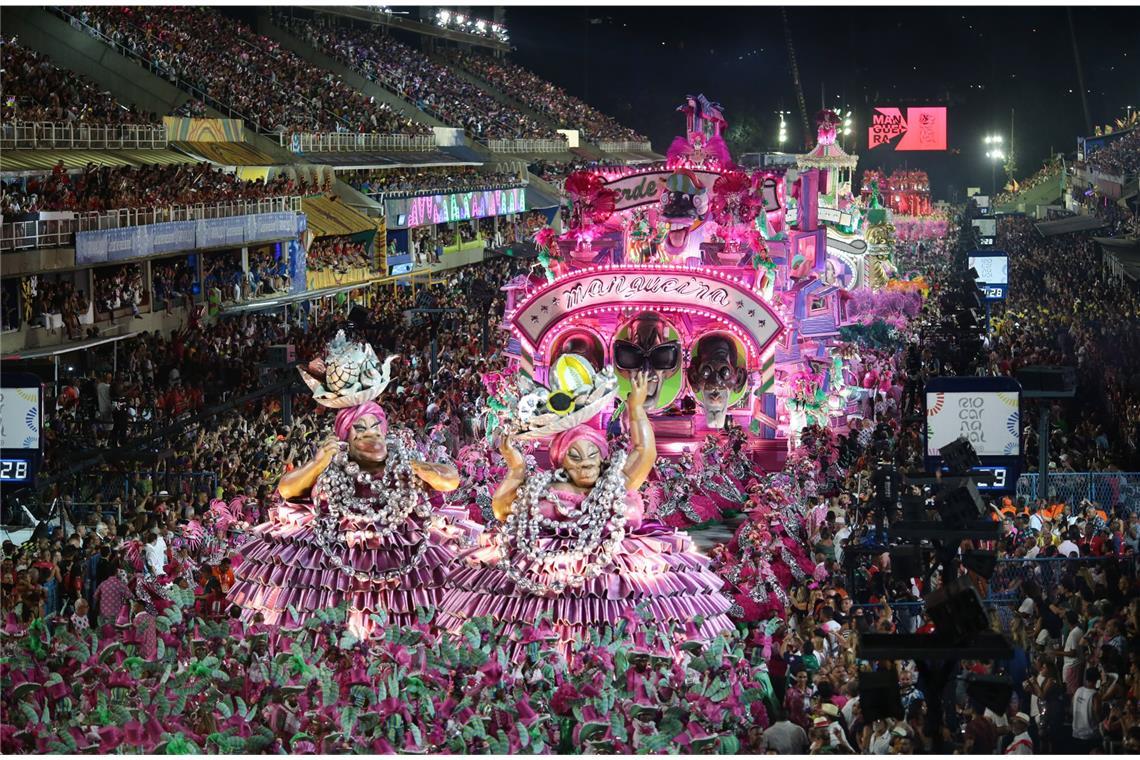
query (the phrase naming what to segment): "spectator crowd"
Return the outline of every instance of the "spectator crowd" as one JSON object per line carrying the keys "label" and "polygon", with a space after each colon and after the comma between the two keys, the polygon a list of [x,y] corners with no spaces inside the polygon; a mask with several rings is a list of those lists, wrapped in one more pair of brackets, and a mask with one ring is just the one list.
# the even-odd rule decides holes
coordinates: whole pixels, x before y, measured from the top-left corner
{"label": "spectator crowd", "polygon": [[158,7],[86,6],[64,9],[106,39],[152,65],[153,70],[171,81],[188,85],[193,91],[241,115],[247,122],[263,130],[279,133],[292,131],[427,134],[428,128],[387,105],[353,89],[336,75],[312,65],[293,52],[211,7]]}
{"label": "spectator crowd", "polygon": [[523,138],[564,139],[554,128],[543,126],[537,119],[499,101],[489,92],[463,79],[450,69],[373,27],[363,29],[353,28],[324,19],[304,19],[279,11],[275,16],[276,22],[316,48],[332,56],[370,80],[379,83],[450,126],[463,128],[478,139],[516,139]]}
{"label": "spectator crowd", "polygon": [[502,189],[524,185],[515,172],[497,171],[481,171],[476,166],[425,166],[393,169],[371,169],[359,170],[351,174],[342,174],[340,178],[366,195],[378,194],[393,195],[432,195],[483,190]]}
{"label": "spectator crowd", "polygon": [[[151,462],[144,468],[125,455],[59,477],[48,497],[59,497],[69,516],[65,528],[18,546],[4,545],[1,570],[5,613],[12,613],[0,645],[14,658],[27,648],[45,648],[26,668],[42,680],[46,664],[72,668],[66,636],[41,642],[45,625],[56,632],[96,631],[101,648],[112,642],[132,647],[140,662],[118,663],[149,694],[157,685],[163,656],[179,666],[174,677],[208,681],[221,663],[229,673],[165,723],[181,737],[177,749],[220,742],[221,723],[238,731],[215,706],[239,691],[262,712],[252,723],[270,733],[261,749],[338,749],[317,682],[274,684],[257,621],[246,627],[229,618],[223,595],[233,580],[227,555],[236,552],[246,526],[266,515],[269,491],[288,467],[311,456],[326,436],[332,415],[292,388],[214,411],[271,382],[259,367],[269,346],[292,343],[300,359],[314,356],[340,327],[371,343],[379,354],[401,356],[383,399],[391,424],[420,431],[420,437],[458,457],[461,445],[482,439],[489,400],[481,376],[506,366],[505,334],[498,328],[503,302],[477,309],[469,295],[481,278],[496,292],[527,265],[507,258],[449,272],[445,284],[384,294],[347,324],[345,308],[304,320],[299,309],[285,317],[244,314],[202,323],[192,317],[173,334],[145,333],[123,342],[116,365],[64,377],[45,426],[45,471],[63,472],[84,458],[136,450]],[[952,678],[944,690],[918,662],[896,661],[902,717],[886,718],[864,712],[860,673],[883,664],[862,662],[857,647],[864,632],[931,633],[931,621],[919,600],[933,589],[930,578],[908,577],[874,546],[875,510],[869,508],[875,464],[889,451],[899,466],[922,460],[915,396],[900,393],[913,380],[953,371],[927,346],[919,347],[921,328],[939,321],[937,301],[931,298],[906,334],[911,350],[866,349],[897,376],[891,394],[872,394],[863,420],[835,440],[835,459],[797,509],[805,516],[798,539],[824,573],[800,574],[785,587],[787,617],[752,627],[717,654],[664,665],[655,683],[676,676],[685,747],[714,731],[721,747],[755,753],[920,754],[950,748],[975,753],[1140,752],[1140,602],[1135,557],[1140,542],[1140,516],[1123,492],[1100,501],[1010,498],[992,503],[998,565],[989,580],[964,573],[983,588],[993,629],[1006,632],[1013,656],[1003,660],[965,659],[955,674],[1009,678],[1009,704],[982,704],[964,681]],[[1107,279],[1087,234],[1041,238],[1030,221],[1012,216],[999,222],[999,245],[1010,253],[1011,282],[1017,284],[997,312],[978,370],[1003,375],[1032,364],[1075,364],[1083,392],[1070,402],[1056,403],[1050,435],[1058,470],[1139,470],[1136,446],[1140,438],[1139,293],[1129,284]],[[534,706],[516,693],[495,715],[509,715],[504,732],[544,711],[567,718],[573,724],[573,707],[604,688],[623,732],[626,706],[652,699],[631,685],[657,665],[592,649],[596,669],[567,671],[566,686]],[[492,657],[439,669],[448,695],[465,694],[464,679],[493,683],[499,692],[550,681],[537,667],[530,679],[488,664]],[[909,241],[897,253],[902,271],[919,270],[938,291],[952,276],[953,239]],[[297,672],[321,669],[342,696],[369,678],[354,671],[353,654],[316,642]],[[163,727],[153,730],[144,716],[120,734],[96,729],[93,739],[80,720],[71,738],[110,751],[123,743],[153,748]],[[87,309],[83,292],[64,280],[43,279],[34,286],[39,311],[56,308],[65,320]],[[208,258],[203,285],[208,293],[244,283],[240,258],[222,253]],[[191,290],[185,259],[166,260],[155,272],[155,299],[172,300]],[[130,266],[108,270],[95,281],[95,303],[130,300],[136,272]],[[618,730],[608,742],[619,751],[666,728],[666,709],[640,711],[623,740]],[[309,249],[310,263],[350,262],[359,253],[346,238],[320,239]],[[156,631],[166,600],[156,591],[159,578],[178,588],[183,620]],[[4,750],[40,748],[37,735],[51,732],[51,723],[21,732],[5,729]],[[265,252],[252,252],[251,269],[270,273],[280,262]],[[483,221],[458,225],[460,237],[486,232]],[[516,226],[530,236],[542,214],[525,216]],[[431,738],[432,747],[453,747],[454,733]],[[410,693],[382,709],[397,711],[417,698]],[[1027,459],[1034,462],[1035,431],[1026,431]],[[288,393],[293,423],[285,424],[282,393]],[[412,308],[439,308],[451,311],[431,318]],[[4,682],[5,697],[16,684],[10,670]],[[204,642],[218,659],[205,667]],[[140,442],[144,435],[160,435],[161,444]]]}
{"label": "spectator crowd", "polygon": [[524,68],[505,60],[498,60],[478,53],[453,51],[448,55],[451,63],[477,76],[526,106],[555,120],[560,128],[579,130],[587,141],[609,140],[618,141],[647,142],[648,138],[621,124],[591,106]]}
{"label": "spectator crowd", "polygon": [[3,99],[0,103],[0,122],[7,125],[17,122],[49,122],[73,124],[117,124],[147,125],[159,124],[156,114],[143,113],[118,101],[109,93],[87,78],[57,67],[45,56],[22,46],[14,39],[2,38],[0,42],[0,65],[4,73]]}
{"label": "spectator crowd", "polygon": [[121,209],[145,209],[182,205],[215,204],[308,194],[322,189],[306,183],[299,183],[282,174],[271,180],[244,180],[208,163],[129,165],[119,166],[88,164],[80,172],[70,173],[61,162],[54,167],[52,173],[15,179],[3,185],[2,208],[5,216],[48,211],[100,212]]}

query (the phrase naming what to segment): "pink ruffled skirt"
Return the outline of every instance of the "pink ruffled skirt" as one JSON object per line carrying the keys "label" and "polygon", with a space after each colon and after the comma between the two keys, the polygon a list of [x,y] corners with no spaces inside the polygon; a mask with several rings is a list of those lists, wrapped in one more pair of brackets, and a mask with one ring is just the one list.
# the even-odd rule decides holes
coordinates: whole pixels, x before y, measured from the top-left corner
{"label": "pink ruffled skirt", "polygon": [[[441,627],[457,632],[468,619],[484,616],[503,624],[512,654],[521,649],[523,632],[547,614],[550,639],[556,636],[564,652],[569,650],[572,642],[589,638],[590,629],[620,622],[629,613],[639,607],[662,632],[672,624],[674,639],[647,645],[658,653],[686,640],[706,641],[734,627],[727,614],[732,603],[721,591],[723,581],[709,569],[709,559],[695,550],[688,535],[649,521],[626,536],[609,565],[596,577],[547,597],[521,591],[499,565],[498,541],[504,540],[501,533],[490,536],[484,545],[460,554],[447,591],[443,596],[437,621]],[[541,562],[519,557],[514,561],[529,579],[547,586],[565,574]],[[541,540],[547,549],[569,549],[570,539],[549,535]]]}
{"label": "pink ruffled skirt", "polygon": [[[248,622],[260,611],[266,625],[277,627],[301,627],[319,610],[329,610],[347,601],[347,628],[359,638],[369,637],[376,625],[371,615],[384,612],[389,625],[410,625],[416,621],[417,607],[437,608],[457,551],[472,544],[479,529],[465,520],[460,524],[447,522],[454,510],[436,510],[441,519],[434,528],[410,517],[402,528],[384,537],[364,535],[374,526],[344,521],[339,539],[332,545],[333,552],[348,567],[374,577],[399,568],[408,569],[383,583],[360,579],[336,566],[317,541],[313,507],[306,503],[283,502],[271,515],[270,521],[255,527],[233,566],[235,582],[228,594],[228,602],[242,607],[242,619]],[[413,562],[420,541],[429,542],[419,562]]]}

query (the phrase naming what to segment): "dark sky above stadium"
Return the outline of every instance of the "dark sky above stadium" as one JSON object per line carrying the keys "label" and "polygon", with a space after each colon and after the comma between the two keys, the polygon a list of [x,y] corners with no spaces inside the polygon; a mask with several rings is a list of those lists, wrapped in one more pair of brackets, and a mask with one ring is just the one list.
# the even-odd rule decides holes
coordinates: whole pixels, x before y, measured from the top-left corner
{"label": "dark sky above stadium", "polygon": [[[945,198],[973,184],[989,190],[991,173],[982,138],[999,130],[1008,141],[1013,108],[1013,136],[1021,177],[1034,171],[1052,150],[1074,152],[1076,136],[1086,130],[1066,7],[955,8],[883,7],[789,7],[787,11],[809,118],[825,104],[854,110],[861,169],[878,165],[890,170],[903,164],[929,171],[937,197]],[[701,92],[724,105],[726,119],[755,125],[760,146],[776,148],[777,110],[790,111],[788,150],[802,144],[802,130],[779,7],[721,7],[688,4],[668,7],[508,7],[506,18],[517,61],[646,134],[662,150],[684,125],[674,110],[686,94]],[[1140,107],[1140,8],[1083,6],[1071,8],[1092,124],[1103,124],[1125,115],[1125,106]],[[893,153],[886,147],[867,155],[867,121],[874,106],[941,105],[949,106],[949,150],[946,154]]]}

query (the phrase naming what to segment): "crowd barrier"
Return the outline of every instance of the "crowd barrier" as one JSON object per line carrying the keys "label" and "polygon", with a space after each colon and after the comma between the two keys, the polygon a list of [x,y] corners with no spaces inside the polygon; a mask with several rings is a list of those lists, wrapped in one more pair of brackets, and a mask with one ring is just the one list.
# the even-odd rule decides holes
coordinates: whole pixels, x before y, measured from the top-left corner
{"label": "crowd barrier", "polygon": [[568,150],[568,143],[563,139],[488,139],[487,146],[490,151],[498,153],[553,153],[564,152]]}
{"label": "crowd barrier", "polygon": [[104,212],[93,212],[77,215],[77,231],[82,232],[115,229],[164,223],[235,217],[269,213],[301,211],[301,196],[279,196],[254,200],[242,200],[205,204],[180,205],[151,208],[118,209]]}
{"label": "crowd barrier", "polygon": [[36,219],[0,223],[0,251],[11,251],[44,248],[59,248],[73,244],[74,235],[77,230],[77,221],[73,214],[51,213],[51,217],[63,216],[66,218],[45,218],[42,214]]}
{"label": "crowd barrier", "polygon": [[79,123],[37,122],[15,122],[0,125],[0,150],[114,149],[166,149],[169,145],[165,126],[147,125],[106,125]]}
{"label": "crowd barrier", "polygon": [[280,144],[294,153],[355,152],[383,151],[387,150],[402,151],[430,151],[436,149],[436,140],[434,135],[418,135],[414,136],[398,134],[331,132],[333,133],[297,133],[280,135]]}
{"label": "crowd barrier", "polygon": [[596,145],[603,151],[612,153],[619,152],[652,152],[652,147],[650,141],[625,141],[599,140]]}
{"label": "crowd barrier", "polygon": [[[1108,472],[1088,472],[1082,473],[1050,472],[1048,479],[1048,494],[1050,502],[1063,502],[1074,507],[1084,499],[1100,504],[1107,512],[1117,505],[1123,505],[1126,515],[1140,511],[1140,473]],[[1031,503],[1036,499],[1039,477],[1038,472],[1021,475],[1016,485],[1016,496]]]}
{"label": "crowd barrier", "polygon": [[[75,233],[90,233],[172,223],[243,217],[280,213],[296,213],[301,211],[301,196],[279,196],[247,201],[241,200],[207,204],[180,205],[150,208],[134,208],[85,213],[65,212],[42,212],[34,219],[4,222],[0,226],[0,251],[8,251],[63,247],[76,245]],[[170,236],[173,230],[158,233]]]}

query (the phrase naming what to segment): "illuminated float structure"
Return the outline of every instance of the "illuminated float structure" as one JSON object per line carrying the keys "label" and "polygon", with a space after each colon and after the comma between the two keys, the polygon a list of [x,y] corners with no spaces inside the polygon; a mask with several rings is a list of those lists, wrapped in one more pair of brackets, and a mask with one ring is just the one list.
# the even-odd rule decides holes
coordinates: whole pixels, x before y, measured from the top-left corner
{"label": "illuminated float structure", "polygon": [[[818,218],[820,194],[830,170],[812,166],[796,171],[790,183],[784,169],[744,170],[733,163],[723,139],[725,121],[719,106],[699,96],[686,99],[687,134],[674,140],[663,163],[624,167],[601,167],[574,173],[566,181],[565,233],[543,230],[536,238],[548,271],[508,286],[506,323],[512,333],[511,350],[529,376],[553,389],[561,384],[559,357],[585,358],[597,370],[610,365],[618,371],[618,399],[627,396],[631,372],[646,369],[651,375],[647,404],[662,455],[678,456],[699,446],[706,436],[736,425],[747,431],[747,446],[762,467],[778,468],[798,430],[810,422],[843,424],[847,407],[841,368],[830,351],[844,322],[846,289],[855,285],[848,266],[828,256],[827,231]],[[797,198],[797,216],[789,225],[788,196]],[[844,164],[848,189],[852,166]]]}

